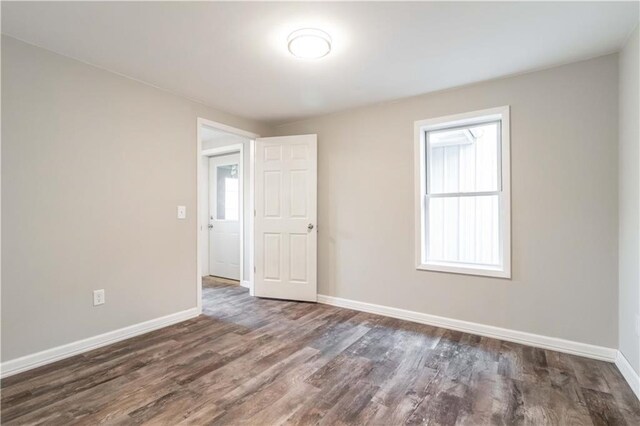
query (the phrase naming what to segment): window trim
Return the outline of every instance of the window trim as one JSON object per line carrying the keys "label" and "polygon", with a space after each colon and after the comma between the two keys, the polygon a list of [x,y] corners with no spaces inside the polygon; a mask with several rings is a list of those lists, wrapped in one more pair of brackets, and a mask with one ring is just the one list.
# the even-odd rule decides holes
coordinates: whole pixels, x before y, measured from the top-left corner
{"label": "window trim", "polygon": [[[422,120],[414,121],[414,176],[415,198],[415,255],[416,269],[420,270],[484,276],[511,279],[511,204],[510,197],[511,193],[510,176],[510,107],[507,105],[499,107]],[[427,194],[426,187],[427,183],[426,144],[425,132],[459,126],[464,126],[500,120],[501,142],[499,146],[500,157],[499,178],[499,210],[500,236],[499,240],[502,265],[497,267],[488,265],[472,264],[457,262],[426,261],[426,235],[427,231],[426,220],[426,203],[428,196],[452,196],[473,195],[478,193],[450,194]]]}

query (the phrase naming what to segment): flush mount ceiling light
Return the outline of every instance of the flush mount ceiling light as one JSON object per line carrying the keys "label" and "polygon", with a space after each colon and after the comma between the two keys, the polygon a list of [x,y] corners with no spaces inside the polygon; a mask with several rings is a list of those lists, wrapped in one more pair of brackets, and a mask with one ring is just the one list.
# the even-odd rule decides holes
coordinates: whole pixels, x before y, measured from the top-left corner
{"label": "flush mount ceiling light", "polygon": [[318,29],[307,28],[295,31],[290,34],[287,40],[290,53],[299,58],[306,59],[317,59],[325,56],[331,51],[331,37],[325,32]]}

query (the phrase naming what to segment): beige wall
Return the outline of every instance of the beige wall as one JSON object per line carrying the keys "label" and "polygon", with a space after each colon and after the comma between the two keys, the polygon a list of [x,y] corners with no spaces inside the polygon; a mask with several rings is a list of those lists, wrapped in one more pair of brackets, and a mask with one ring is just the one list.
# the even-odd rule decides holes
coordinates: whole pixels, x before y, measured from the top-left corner
{"label": "beige wall", "polygon": [[[2,357],[4,361],[194,307],[196,303],[196,121],[199,116],[258,133],[267,133],[268,129],[256,123],[216,111],[151,87],[14,40],[2,37]],[[106,289],[106,305],[92,307],[92,290]],[[187,205],[187,221],[176,220],[176,205]]]}
{"label": "beige wall", "polygon": [[619,348],[638,374],[640,372],[640,339],[636,330],[636,319],[640,312],[640,142],[639,119],[640,115],[639,98],[639,60],[639,30],[636,29],[620,55],[620,77],[619,86],[620,98],[619,109],[620,113],[619,188],[620,209],[619,216]]}
{"label": "beige wall", "polygon": [[[617,164],[618,57],[614,55],[552,69],[325,116],[278,127],[276,131],[252,121],[234,117],[141,84],[8,38],[2,37],[2,245],[2,361],[7,360],[196,306],[196,116],[204,117],[261,134],[319,133],[319,293],[617,348],[618,344],[618,231]],[[413,121],[496,106],[511,104],[513,280],[506,280],[421,271],[414,269],[413,188]],[[91,291],[106,288],[106,305],[93,308]],[[175,217],[176,204],[187,205],[189,219],[179,222]],[[621,78],[631,74],[623,53]],[[632,112],[621,99],[622,112]],[[622,135],[629,127],[621,120]]]}
{"label": "beige wall", "polygon": [[[618,343],[617,331],[618,202],[617,195],[618,83],[617,54],[588,61],[393,102],[348,111],[277,127],[276,135],[317,133],[319,140],[319,292],[324,294],[615,348]],[[511,105],[512,199],[512,280],[468,276],[414,270],[414,216],[413,121],[504,105]]]}

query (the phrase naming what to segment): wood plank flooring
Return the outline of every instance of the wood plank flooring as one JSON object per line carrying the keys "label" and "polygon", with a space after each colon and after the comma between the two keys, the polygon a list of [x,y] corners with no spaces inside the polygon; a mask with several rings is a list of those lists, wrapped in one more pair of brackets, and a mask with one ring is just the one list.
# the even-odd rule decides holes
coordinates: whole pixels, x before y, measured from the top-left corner
{"label": "wood plank flooring", "polygon": [[40,424],[54,425],[137,424],[164,425],[191,424],[250,425],[334,425],[357,424],[386,425],[415,424],[455,425],[640,425],[640,404],[614,365],[607,363],[409,322],[322,305],[251,298],[245,288],[205,278],[204,316],[2,380],[2,423],[9,425]]}

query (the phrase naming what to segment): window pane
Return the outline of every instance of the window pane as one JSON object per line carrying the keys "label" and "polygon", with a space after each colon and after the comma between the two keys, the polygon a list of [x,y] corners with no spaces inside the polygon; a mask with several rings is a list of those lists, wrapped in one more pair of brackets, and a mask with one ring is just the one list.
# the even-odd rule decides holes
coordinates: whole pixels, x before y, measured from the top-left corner
{"label": "window pane", "polygon": [[428,261],[457,262],[497,266],[500,262],[499,243],[499,195],[489,196],[439,197],[428,199]]}
{"label": "window pane", "polygon": [[499,121],[485,124],[474,125],[452,129],[432,131],[427,132],[427,152],[429,175],[430,193],[434,194],[443,193],[459,193],[495,191],[499,190],[498,179],[498,174]]}
{"label": "window pane", "polygon": [[216,215],[218,220],[239,220],[239,191],[238,164],[232,165],[217,166],[217,211]]}

